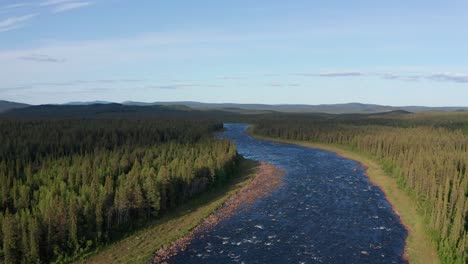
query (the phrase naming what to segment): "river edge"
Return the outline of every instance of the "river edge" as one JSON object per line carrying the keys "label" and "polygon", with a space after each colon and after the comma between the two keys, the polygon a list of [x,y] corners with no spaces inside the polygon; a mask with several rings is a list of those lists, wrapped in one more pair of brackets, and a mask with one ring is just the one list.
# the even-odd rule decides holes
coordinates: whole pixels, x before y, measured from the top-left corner
{"label": "river edge", "polygon": [[417,205],[409,195],[399,187],[395,179],[387,175],[378,163],[371,158],[337,145],[324,144],[268,137],[254,134],[250,126],[247,133],[256,139],[282,143],[292,144],[312,148],[324,150],[332,152],[342,157],[356,161],[366,170],[365,174],[371,183],[381,189],[396,215],[398,215],[401,223],[407,231],[408,235],[405,239],[405,246],[403,256],[409,263],[418,264],[439,264],[440,262],[437,252],[426,230],[424,220],[417,211]]}
{"label": "river edge", "polygon": [[154,254],[158,249],[169,246],[175,241],[189,233],[205,219],[224,204],[230,197],[235,195],[238,191],[251,182],[255,177],[259,162],[241,157],[239,164],[239,172],[233,177],[223,186],[201,194],[201,195],[174,209],[152,223],[148,223],[148,226],[137,230],[123,239],[110,243],[76,259],[73,263],[126,263],[139,264],[147,263],[153,259]]}
{"label": "river edge", "polygon": [[210,230],[221,222],[231,217],[241,211],[246,209],[257,200],[272,193],[275,190],[282,184],[285,172],[271,164],[264,162],[259,162],[255,174],[249,182],[239,190],[228,198],[224,203],[192,230],[187,234],[173,242],[170,246],[161,248],[155,252],[154,256],[149,263],[165,263],[180,252],[185,251],[190,244],[192,240],[198,236],[203,237],[203,233]]}

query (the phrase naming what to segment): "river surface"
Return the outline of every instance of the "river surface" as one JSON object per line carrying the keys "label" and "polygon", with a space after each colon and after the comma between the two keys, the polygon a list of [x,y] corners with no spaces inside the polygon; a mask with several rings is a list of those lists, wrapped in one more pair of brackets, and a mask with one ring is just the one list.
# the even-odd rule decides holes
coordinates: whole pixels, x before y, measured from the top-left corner
{"label": "river surface", "polygon": [[271,163],[286,171],[283,185],[268,196],[260,199],[247,209],[220,223],[213,229],[197,236],[188,247],[186,251],[182,252],[170,259],[169,263],[335,263],[406,263],[403,258],[404,240],[407,234],[381,190],[370,183],[365,175],[365,171],[358,162],[341,157],[332,152],[292,145],[254,139],[245,133],[247,126],[238,124],[227,124],[223,136],[232,140],[236,143],[239,153],[247,158]]}

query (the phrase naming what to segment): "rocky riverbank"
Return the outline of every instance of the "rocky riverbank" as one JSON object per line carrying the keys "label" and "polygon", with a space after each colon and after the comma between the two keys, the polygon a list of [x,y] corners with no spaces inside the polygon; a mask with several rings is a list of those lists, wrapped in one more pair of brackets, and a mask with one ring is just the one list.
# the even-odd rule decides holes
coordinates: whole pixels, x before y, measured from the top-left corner
{"label": "rocky riverbank", "polygon": [[261,162],[257,169],[255,177],[252,181],[241,189],[234,195],[227,200],[222,206],[207,218],[190,233],[174,242],[171,246],[158,250],[150,263],[166,263],[173,256],[177,255],[178,252],[185,251],[194,237],[199,236],[203,236],[203,233],[209,230],[222,221],[232,216],[236,213],[247,208],[256,200],[269,194],[281,185],[284,174],[283,171],[269,163]]}

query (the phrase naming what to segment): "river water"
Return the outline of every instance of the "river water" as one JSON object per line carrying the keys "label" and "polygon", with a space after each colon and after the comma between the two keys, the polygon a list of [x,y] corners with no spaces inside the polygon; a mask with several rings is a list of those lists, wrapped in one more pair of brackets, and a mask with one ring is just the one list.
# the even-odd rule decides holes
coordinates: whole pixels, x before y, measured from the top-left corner
{"label": "river water", "polygon": [[292,145],[254,139],[245,133],[247,126],[238,124],[227,124],[223,136],[232,140],[237,144],[238,152],[247,158],[271,163],[286,171],[283,185],[270,195],[257,201],[247,209],[220,223],[213,229],[196,237],[186,251],[182,252],[170,259],[169,263],[328,263],[406,263],[402,257],[406,232],[380,189],[372,185],[368,180],[363,169],[358,162],[343,158],[331,152]]}

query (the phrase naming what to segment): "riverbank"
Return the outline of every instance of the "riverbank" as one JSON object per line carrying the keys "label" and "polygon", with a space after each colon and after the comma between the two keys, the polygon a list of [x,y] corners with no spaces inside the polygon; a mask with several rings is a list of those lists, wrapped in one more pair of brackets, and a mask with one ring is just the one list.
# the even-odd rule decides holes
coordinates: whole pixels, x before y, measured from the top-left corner
{"label": "riverbank", "polygon": [[371,182],[382,190],[387,198],[396,214],[399,215],[402,223],[408,231],[408,235],[405,242],[405,258],[411,263],[432,263],[437,264],[439,261],[435,248],[432,244],[429,236],[427,235],[423,217],[418,214],[417,209],[417,205],[409,195],[399,188],[395,179],[386,174],[378,163],[370,157],[365,155],[354,152],[341,146],[281,139],[254,135],[250,130],[249,134],[258,139],[299,145],[307,147],[316,148],[334,152],[343,157],[360,162],[366,169],[366,174]]}
{"label": "riverbank", "polygon": [[215,211],[188,234],[174,242],[171,246],[163,248],[157,251],[151,263],[166,263],[166,261],[180,252],[185,251],[187,247],[190,243],[197,235],[201,235],[215,226],[220,222],[231,217],[236,213],[247,208],[256,200],[271,193],[274,190],[281,185],[284,172],[272,165],[267,163],[261,162],[257,169],[255,177],[247,184],[239,190],[236,194],[231,196],[220,208]]}
{"label": "riverbank", "polygon": [[143,263],[163,263],[167,259],[186,247],[195,234],[208,230],[221,221],[228,218],[240,210],[246,208],[257,199],[270,193],[280,185],[283,173],[271,164],[257,162],[250,160],[242,159],[239,167],[240,169],[238,176],[232,178],[231,182],[224,186],[204,194],[192,200],[157,220],[147,228],[141,230],[100,250],[95,254],[84,260],[77,261],[76,263],[130,263],[134,264]]}
{"label": "riverbank", "polygon": [[254,180],[259,164],[251,160],[241,159],[239,167],[239,174],[224,186],[217,188],[205,193],[168,213],[148,226],[121,240],[111,244],[84,260],[77,261],[76,263],[129,263],[136,264],[149,262],[157,249],[168,246],[178,239],[185,236],[218,208],[220,208],[228,199]]}

